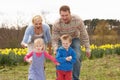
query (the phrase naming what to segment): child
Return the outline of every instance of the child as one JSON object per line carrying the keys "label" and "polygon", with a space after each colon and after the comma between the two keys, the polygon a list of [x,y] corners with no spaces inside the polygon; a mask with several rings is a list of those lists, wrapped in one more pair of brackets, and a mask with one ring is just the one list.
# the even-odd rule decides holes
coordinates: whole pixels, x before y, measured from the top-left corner
{"label": "child", "polygon": [[57,80],[72,80],[72,73],[73,63],[77,62],[76,61],[76,53],[75,52],[70,46],[72,42],[72,40],[71,36],[67,35],[63,35],[62,37],[61,35],[61,39],[60,37],[62,44],[62,46],[57,49],[56,57],[57,61],[61,64],[59,65],[57,65]]}
{"label": "child", "polygon": [[[34,50],[26,55],[24,58],[25,61],[31,64],[29,69],[29,73],[28,80],[47,80],[45,79],[44,66],[44,62],[45,58],[47,58],[54,62],[54,64],[59,65],[59,64],[56,60],[55,58],[50,55],[45,51],[45,47],[44,40],[41,38],[37,38],[39,39],[35,39],[34,42]],[[32,57],[32,60],[28,58]]]}

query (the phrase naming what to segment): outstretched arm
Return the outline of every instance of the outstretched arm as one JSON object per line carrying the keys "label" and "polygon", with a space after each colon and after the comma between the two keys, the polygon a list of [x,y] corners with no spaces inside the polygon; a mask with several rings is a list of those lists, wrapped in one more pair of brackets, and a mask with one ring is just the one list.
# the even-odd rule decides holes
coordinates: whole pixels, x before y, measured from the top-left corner
{"label": "outstretched arm", "polygon": [[48,53],[46,52],[44,52],[46,58],[50,59],[53,63],[54,61],[54,64],[59,65],[59,64],[55,58]]}

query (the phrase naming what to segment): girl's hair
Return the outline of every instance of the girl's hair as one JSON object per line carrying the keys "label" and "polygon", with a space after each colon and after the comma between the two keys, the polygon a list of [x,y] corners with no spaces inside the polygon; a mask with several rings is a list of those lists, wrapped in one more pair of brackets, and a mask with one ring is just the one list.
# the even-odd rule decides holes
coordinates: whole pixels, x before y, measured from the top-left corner
{"label": "girl's hair", "polygon": [[67,12],[71,13],[70,8],[69,6],[65,5],[64,5],[60,7],[59,12],[60,13],[62,11],[66,11],[64,12],[69,11]]}
{"label": "girl's hair", "polygon": [[72,41],[72,37],[70,35],[66,34],[64,35],[63,35],[60,37],[61,41],[64,40],[69,40],[70,44]]}
{"label": "girl's hair", "polygon": [[34,47],[40,44],[41,45],[43,46],[43,50],[45,50],[45,44],[43,39],[42,38],[38,38],[34,40]]}
{"label": "girl's hair", "polygon": [[39,15],[37,15],[32,18],[32,23],[34,23],[35,19],[40,19],[42,22],[42,17]]}

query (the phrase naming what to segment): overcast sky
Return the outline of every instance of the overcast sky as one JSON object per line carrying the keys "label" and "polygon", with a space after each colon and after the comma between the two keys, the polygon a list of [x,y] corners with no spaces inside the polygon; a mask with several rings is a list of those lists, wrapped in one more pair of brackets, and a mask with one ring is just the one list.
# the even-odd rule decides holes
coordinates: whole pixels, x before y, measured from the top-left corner
{"label": "overcast sky", "polygon": [[119,8],[120,8],[119,0],[0,0],[0,22],[8,22],[12,24],[13,22],[13,24],[17,22],[18,23],[30,22],[32,17],[37,14],[40,14],[42,10],[43,11],[48,12],[46,15],[46,19],[51,23],[53,23],[59,16],[59,8],[61,5],[65,5],[65,4],[70,6],[72,14],[76,14],[80,16],[83,20],[88,19],[92,19],[96,18],[103,19],[115,19],[120,20],[120,12]]}

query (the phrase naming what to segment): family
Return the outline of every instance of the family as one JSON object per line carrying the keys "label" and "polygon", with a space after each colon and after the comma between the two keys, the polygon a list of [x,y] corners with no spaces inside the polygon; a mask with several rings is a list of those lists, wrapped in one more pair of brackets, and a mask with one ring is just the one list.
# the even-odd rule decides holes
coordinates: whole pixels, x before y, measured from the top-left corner
{"label": "family", "polygon": [[[80,80],[80,76],[81,62],[81,51],[80,47],[81,45],[85,46],[86,50],[86,56],[89,58],[91,56],[90,49],[89,37],[87,31],[81,18],[79,18],[79,16],[71,14],[70,7],[67,5],[62,5],[59,10],[60,18],[55,21],[52,27],[52,35],[51,33],[49,25],[45,23],[42,23],[42,17],[39,15],[34,16],[32,19],[32,21],[33,25],[30,25],[26,28],[23,39],[21,43],[21,46],[25,48],[26,47],[28,48],[28,52],[24,58],[24,60],[30,64],[28,79],[29,80],[46,80],[44,70],[44,64],[45,58],[47,58],[51,60],[56,66],[56,80]],[[55,58],[51,55],[50,54],[52,53],[51,46],[53,47],[53,53],[55,54]],[[48,48],[48,51],[45,49]]]}

